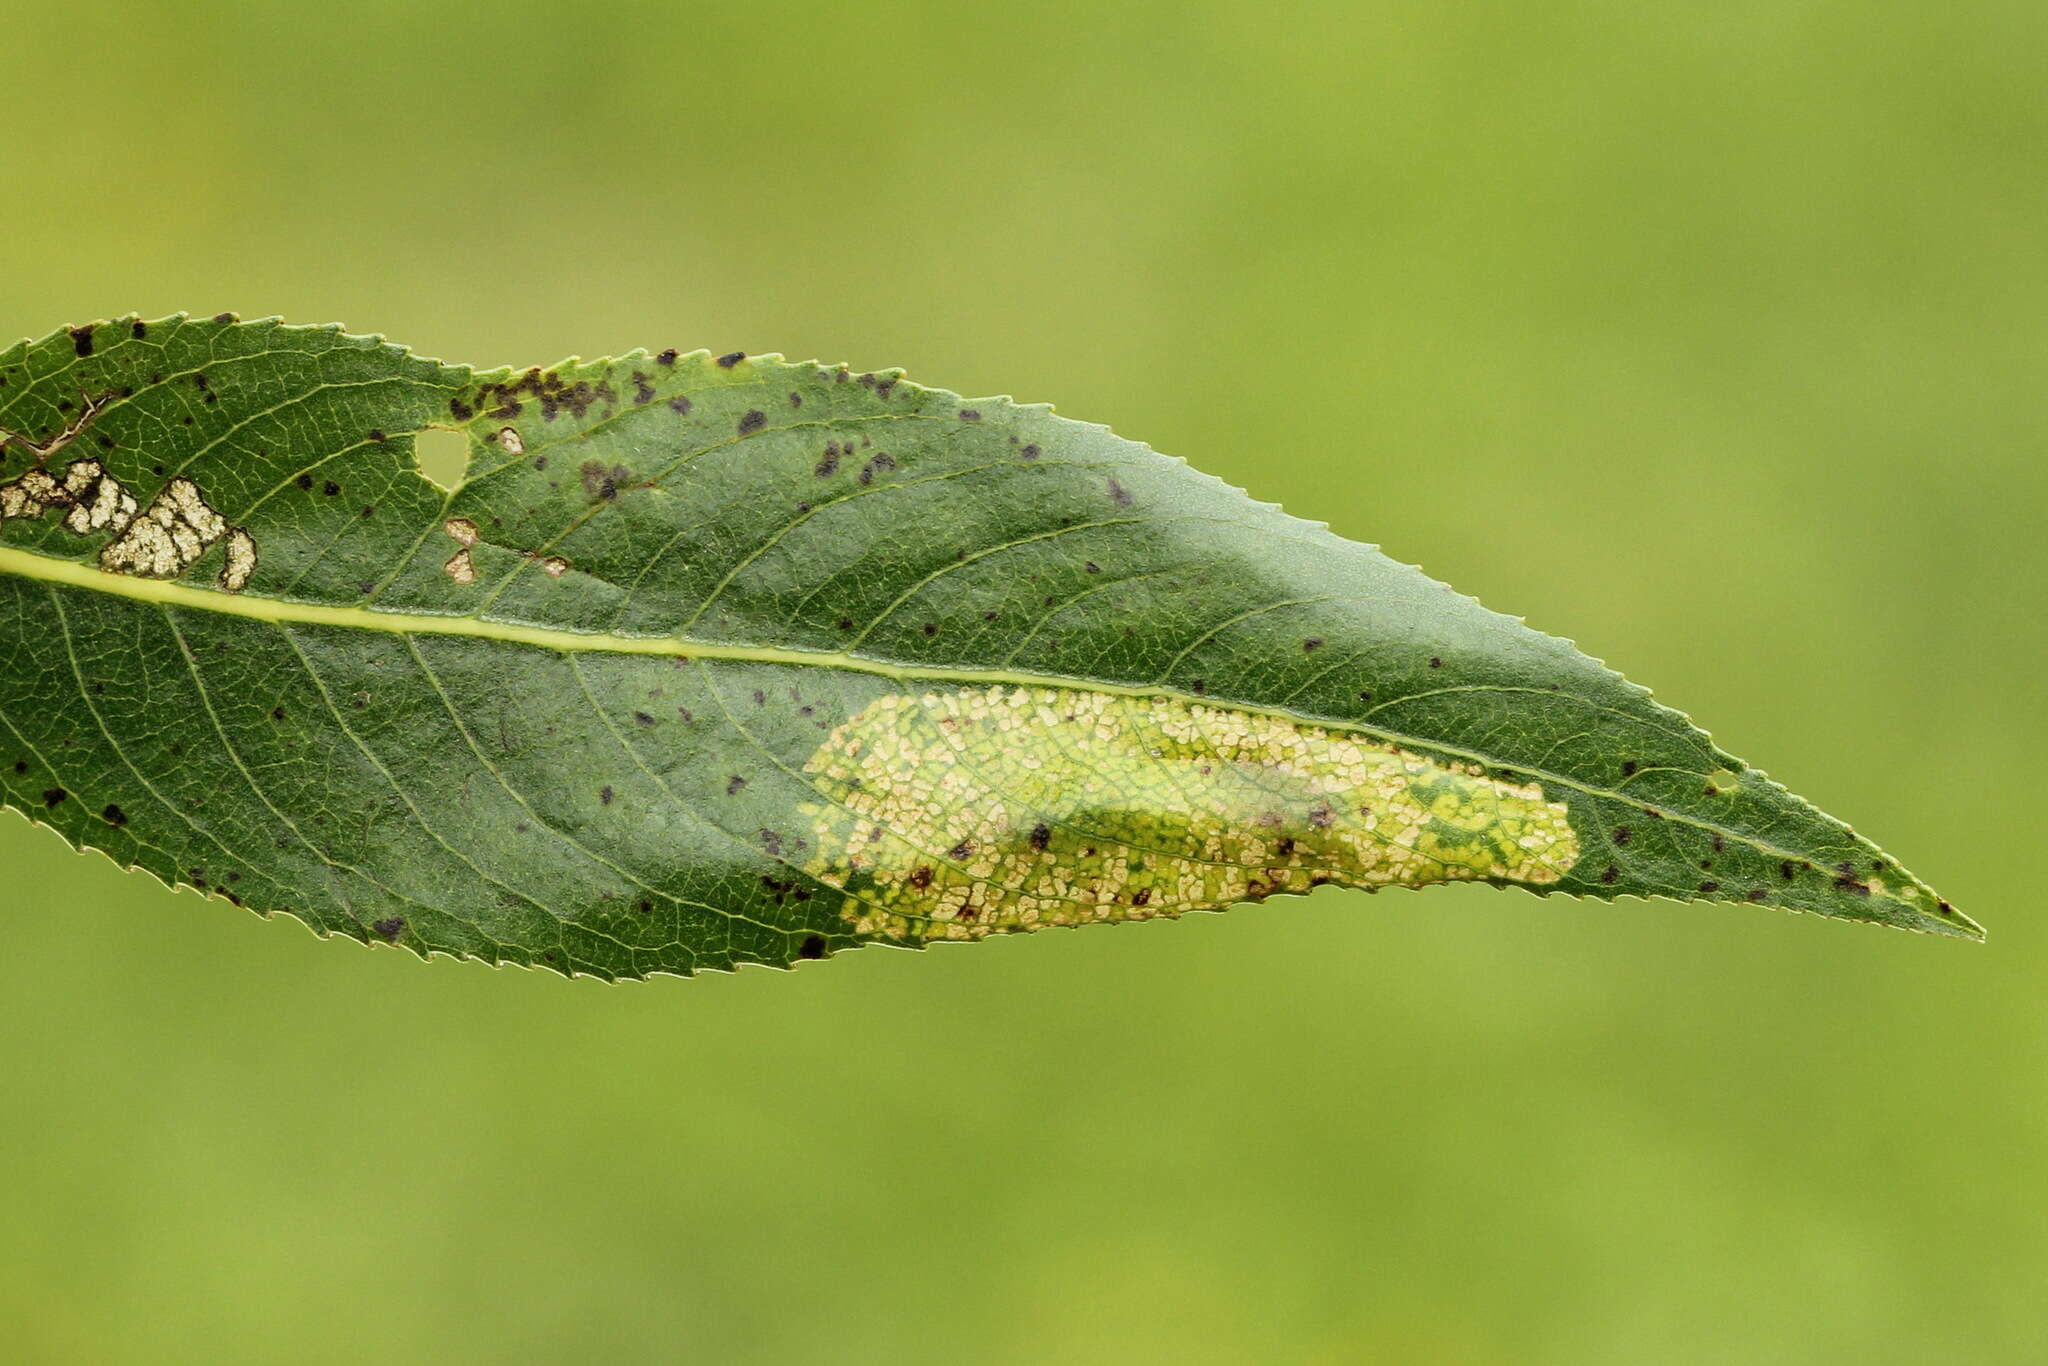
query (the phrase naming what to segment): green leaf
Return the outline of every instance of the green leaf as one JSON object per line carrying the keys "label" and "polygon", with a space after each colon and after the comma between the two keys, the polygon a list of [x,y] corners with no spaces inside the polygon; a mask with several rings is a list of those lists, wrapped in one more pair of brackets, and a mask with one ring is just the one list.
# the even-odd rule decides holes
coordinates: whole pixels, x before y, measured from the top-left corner
{"label": "green leaf", "polygon": [[[883,371],[670,351],[534,370],[478,372],[330,329],[180,317],[73,328],[0,357],[0,772],[6,803],[130,867],[359,940],[612,977],[811,959],[871,941],[908,946],[1055,925],[1169,916],[1334,883],[1371,888],[1468,879],[1585,896],[1733,900],[1956,935],[1980,931],[1874,846],[1724,752],[1684,718],[1585,656],[1392,561],[1107,431],[1004,399],[966,400]],[[422,477],[413,443],[429,427],[467,435],[469,477],[451,492]]]}

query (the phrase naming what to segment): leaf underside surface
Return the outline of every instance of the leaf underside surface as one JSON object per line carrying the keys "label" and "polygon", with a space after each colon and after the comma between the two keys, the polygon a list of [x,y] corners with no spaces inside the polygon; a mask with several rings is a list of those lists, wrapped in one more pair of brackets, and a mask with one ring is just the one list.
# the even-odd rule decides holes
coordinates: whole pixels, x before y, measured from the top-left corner
{"label": "leaf underside surface", "polygon": [[[0,353],[0,788],[8,805],[130,868],[360,941],[613,978],[796,962],[875,942],[910,946],[1046,927],[1172,916],[1332,883],[1371,888],[1472,880],[1582,896],[1729,900],[1974,938],[1978,928],[1876,847],[1714,745],[1705,733],[1599,663],[1406,567],[1101,428],[1002,398],[967,400],[879,370],[669,350],[539,369],[482,371],[426,360],[374,337],[223,316],[83,325]],[[468,478],[446,490],[419,472],[413,442],[430,427],[468,438]]]}

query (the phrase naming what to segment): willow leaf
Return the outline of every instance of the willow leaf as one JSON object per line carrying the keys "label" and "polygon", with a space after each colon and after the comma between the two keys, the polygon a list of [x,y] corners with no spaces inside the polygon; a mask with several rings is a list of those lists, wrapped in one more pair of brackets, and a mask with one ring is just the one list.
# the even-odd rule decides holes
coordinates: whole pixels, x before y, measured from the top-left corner
{"label": "willow leaf", "polygon": [[[672,350],[520,371],[473,371],[334,329],[182,317],[80,326],[0,354],[0,773],[6,804],[157,878],[366,942],[613,977],[817,958],[867,942],[914,945],[1037,928],[1177,915],[1332,883],[1371,888],[1469,879],[1577,895],[1731,900],[1971,937],[1975,926],[1871,844],[1724,752],[1679,714],[1564,643],[1113,433],[1005,399],[965,400],[889,372]],[[451,491],[421,475],[413,442],[428,427],[467,435],[469,476]]]}

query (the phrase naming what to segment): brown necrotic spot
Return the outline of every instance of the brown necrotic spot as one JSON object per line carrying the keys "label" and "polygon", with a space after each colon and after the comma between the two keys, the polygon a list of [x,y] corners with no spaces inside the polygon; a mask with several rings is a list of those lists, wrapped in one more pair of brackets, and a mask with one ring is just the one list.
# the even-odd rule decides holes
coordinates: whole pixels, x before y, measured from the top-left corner
{"label": "brown necrotic spot", "polygon": [[739,421],[737,429],[741,436],[750,434],[763,428],[766,424],[766,416],[763,411],[756,409],[751,409],[744,414]]}

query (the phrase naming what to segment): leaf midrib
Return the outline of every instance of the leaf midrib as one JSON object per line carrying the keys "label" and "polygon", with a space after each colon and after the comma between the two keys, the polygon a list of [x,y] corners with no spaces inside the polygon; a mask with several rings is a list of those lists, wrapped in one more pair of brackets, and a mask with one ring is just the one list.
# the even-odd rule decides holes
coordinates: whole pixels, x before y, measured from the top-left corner
{"label": "leaf midrib", "polygon": [[839,652],[701,642],[681,637],[644,637],[578,632],[461,617],[335,606],[232,595],[183,583],[106,573],[87,563],[57,559],[12,547],[0,547],[0,573],[94,591],[166,608],[183,607],[277,625],[302,624],[379,631],[399,636],[442,635],[529,646],[564,654],[605,653],[839,669],[900,681],[1071,688],[1139,699],[1171,697],[1199,706],[1218,706],[1339,732],[1365,735],[1401,746],[1521,773],[1590,796],[1621,802],[1671,821],[1722,836],[1773,857],[1803,861],[1803,854],[1767,843],[1744,832],[1560,774],[1394,730],[1232,699],[1227,701],[1160,685],[1135,686],[1069,676],[936,665],[905,666]]}

